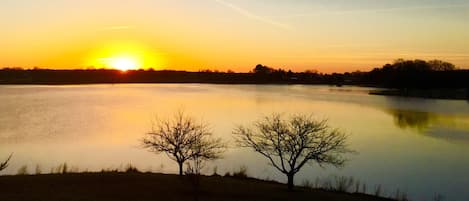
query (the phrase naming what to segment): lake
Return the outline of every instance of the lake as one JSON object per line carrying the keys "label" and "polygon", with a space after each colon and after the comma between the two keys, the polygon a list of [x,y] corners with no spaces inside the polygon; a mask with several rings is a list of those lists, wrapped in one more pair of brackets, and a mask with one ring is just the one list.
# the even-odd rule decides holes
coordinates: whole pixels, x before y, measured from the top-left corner
{"label": "lake", "polygon": [[193,84],[124,84],[120,85],[92,85],[46,86],[6,85],[0,86],[0,160],[13,153],[11,164],[2,174],[16,174],[20,167],[27,165],[29,173],[34,173],[37,166],[46,174],[63,162],[73,169],[83,171],[119,168],[130,162],[141,170],[168,173],[177,173],[177,164],[168,159],[164,154],[156,155],[141,148],[140,139],[151,127],[151,123],[155,116],[162,118],[169,116],[180,109],[209,123],[214,134],[230,142],[230,149],[224,154],[224,158],[207,164],[204,172],[211,175],[215,166],[219,174],[235,171],[244,166],[248,168],[248,175],[262,179],[274,179],[285,183],[286,178],[268,165],[268,160],[249,150],[236,148],[233,142],[232,131],[236,125],[249,123],[274,112],[287,114],[296,113],[314,114],[317,118],[328,118],[330,126],[340,129],[348,134],[350,147],[359,153],[348,155],[350,161],[341,169],[330,167],[321,168],[315,165],[305,167],[295,178],[296,185],[306,180],[314,182],[317,177],[326,178],[332,175],[353,177],[367,184],[368,193],[373,193],[375,185],[382,185],[385,195],[394,195],[396,190],[407,193],[412,200],[431,200],[436,193],[441,194],[449,201],[469,200],[469,102],[457,100],[437,100],[367,95],[371,88],[293,85],[227,85]]}

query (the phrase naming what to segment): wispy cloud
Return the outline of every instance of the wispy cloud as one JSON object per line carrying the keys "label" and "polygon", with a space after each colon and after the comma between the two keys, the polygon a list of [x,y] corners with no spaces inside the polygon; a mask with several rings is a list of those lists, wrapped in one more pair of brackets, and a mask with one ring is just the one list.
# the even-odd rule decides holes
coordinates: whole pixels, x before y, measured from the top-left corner
{"label": "wispy cloud", "polygon": [[288,24],[281,23],[265,17],[258,15],[255,14],[249,11],[234,4],[228,2],[224,0],[214,0],[218,3],[231,9],[240,14],[244,16],[260,22],[264,23],[280,28],[289,30],[290,28],[291,30],[291,26],[287,25]]}
{"label": "wispy cloud", "polygon": [[447,9],[452,9],[465,8],[469,7],[469,3],[462,3],[461,4],[457,4],[435,5],[424,5],[420,6],[400,7],[378,8],[361,9],[345,10],[327,10],[323,6],[322,9],[315,12],[294,14],[279,16],[274,17],[276,18],[295,18],[299,17],[318,16],[328,14],[332,14],[341,15],[350,14],[373,13],[399,12],[412,11],[426,10]]}

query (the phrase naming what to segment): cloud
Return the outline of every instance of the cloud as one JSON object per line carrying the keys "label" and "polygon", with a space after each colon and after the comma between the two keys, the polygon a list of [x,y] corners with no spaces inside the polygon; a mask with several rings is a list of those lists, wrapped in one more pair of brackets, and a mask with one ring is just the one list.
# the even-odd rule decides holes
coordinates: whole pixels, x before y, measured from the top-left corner
{"label": "cloud", "polygon": [[447,9],[453,9],[464,8],[469,7],[469,3],[463,3],[461,4],[457,4],[435,5],[428,5],[404,7],[377,8],[346,10],[326,10],[326,8],[322,7],[322,10],[310,13],[303,13],[286,15],[280,16],[276,16],[277,19],[282,18],[290,18],[307,17],[318,16],[328,14],[334,14],[339,15],[350,14],[373,13],[397,12],[404,11],[413,11],[424,10]]}
{"label": "cloud", "polygon": [[424,10],[442,9],[446,9],[457,8],[465,7],[469,6],[469,4],[453,4],[449,5],[443,5],[437,6],[439,5],[420,6],[402,7],[392,7],[388,8],[372,9],[353,10],[349,11],[343,11],[346,12],[354,13],[367,12],[386,12],[405,11]]}
{"label": "cloud", "polygon": [[244,16],[260,22],[264,23],[280,28],[289,30],[290,28],[291,30],[291,26],[273,20],[262,16],[257,15],[245,9],[231,3],[227,2],[224,0],[214,0],[218,3],[233,10],[238,13]]}

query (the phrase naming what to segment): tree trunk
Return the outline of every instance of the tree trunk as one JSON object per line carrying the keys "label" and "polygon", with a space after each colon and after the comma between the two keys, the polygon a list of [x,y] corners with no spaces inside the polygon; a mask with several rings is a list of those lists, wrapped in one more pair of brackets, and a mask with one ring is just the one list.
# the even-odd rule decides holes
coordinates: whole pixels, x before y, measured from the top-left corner
{"label": "tree trunk", "polygon": [[288,186],[288,190],[291,191],[293,190],[294,184],[294,174],[288,173],[290,174],[287,174],[288,180],[288,184],[287,182]]}
{"label": "tree trunk", "polygon": [[183,174],[183,162],[178,162],[179,168],[179,175],[182,176]]}

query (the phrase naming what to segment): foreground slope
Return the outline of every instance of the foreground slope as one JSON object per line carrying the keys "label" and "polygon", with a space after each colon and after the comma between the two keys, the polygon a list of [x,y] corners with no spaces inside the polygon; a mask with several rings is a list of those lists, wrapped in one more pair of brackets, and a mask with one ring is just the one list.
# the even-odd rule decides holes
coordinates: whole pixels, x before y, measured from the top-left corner
{"label": "foreground slope", "polygon": [[[175,175],[144,173],[127,174],[123,173],[82,173],[78,174],[46,175],[22,176],[0,176],[0,200],[5,201],[98,201],[136,201],[159,200],[169,201],[194,200],[194,193],[193,186],[188,178]],[[388,199],[358,194],[352,194],[329,192],[318,190],[299,189],[294,192],[288,192],[285,185],[273,182],[269,182],[252,179],[241,179],[226,177],[213,176],[211,177],[202,177],[199,196],[199,200],[250,200],[254,201],[273,200],[292,200],[299,201],[303,200],[340,201],[357,201],[361,200],[374,201],[384,201]]]}

